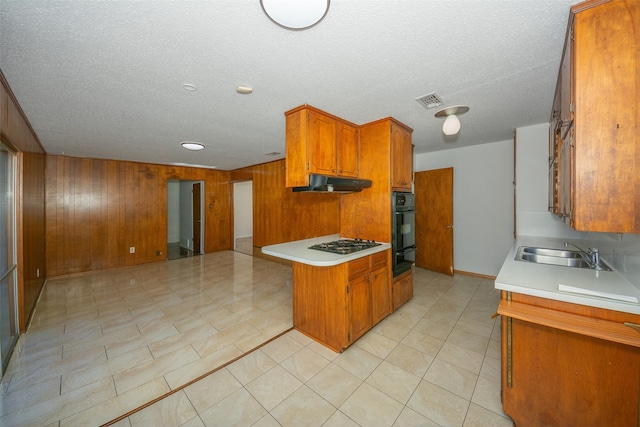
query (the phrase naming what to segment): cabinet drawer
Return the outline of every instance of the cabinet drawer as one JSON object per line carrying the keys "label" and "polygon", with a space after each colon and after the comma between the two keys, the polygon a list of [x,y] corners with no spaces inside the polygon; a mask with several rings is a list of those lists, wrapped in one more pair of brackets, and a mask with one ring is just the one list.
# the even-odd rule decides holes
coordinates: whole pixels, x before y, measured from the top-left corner
{"label": "cabinet drawer", "polygon": [[374,270],[383,267],[387,265],[387,251],[384,251],[371,255],[371,269]]}
{"label": "cabinet drawer", "polygon": [[348,275],[349,279],[353,279],[353,278],[367,274],[370,270],[370,262],[371,256],[366,256],[368,257],[364,257],[348,262]]}

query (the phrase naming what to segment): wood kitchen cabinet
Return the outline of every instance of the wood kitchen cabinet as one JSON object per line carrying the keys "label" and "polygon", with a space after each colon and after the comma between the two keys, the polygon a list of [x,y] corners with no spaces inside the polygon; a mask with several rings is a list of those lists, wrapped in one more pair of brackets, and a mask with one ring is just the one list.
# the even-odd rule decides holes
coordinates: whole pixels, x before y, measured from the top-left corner
{"label": "wood kitchen cabinet", "polygon": [[501,315],[502,353],[502,399],[504,412],[512,418],[516,426],[640,426],[640,315],[630,314],[503,291],[498,311]]}
{"label": "wood kitchen cabinet", "polygon": [[313,174],[357,178],[359,174],[360,151],[358,126],[342,119],[307,105],[303,105],[285,113],[286,123],[286,187],[309,186],[309,174]]}
{"label": "wood kitchen cabinet", "polygon": [[572,6],[550,123],[550,209],[577,231],[632,233],[640,233],[640,199],[636,196],[640,191],[640,150],[638,126],[640,122],[640,108],[637,108],[640,89],[640,32],[636,29],[640,18],[640,3],[636,0],[592,0]]}
{"label": "wood kitchen cabinet", "polygon": [[321,267],[295,262],[293,264],[293,298],[294,328],[334,350],[340,352],[357,340],[373,326],[390,313],[391,307],[390,272],[390,249],[351,261],[328,267]]}
{"label": "wood kitchen cabinet", "polygon": [[392,122],[390,131],[391,135],[391,184],[393,191],[412,191],[413,171],[413,148],[411,136],[412,131],[404,126],[396,122]]}
{"label": "wood kitchen cabinet", "polygon": [[394,311],[398,309],[402,305],[413,297],[413,274],[412,270],[410,270],[392,279],[392,300],[393,304],[392,309]]}

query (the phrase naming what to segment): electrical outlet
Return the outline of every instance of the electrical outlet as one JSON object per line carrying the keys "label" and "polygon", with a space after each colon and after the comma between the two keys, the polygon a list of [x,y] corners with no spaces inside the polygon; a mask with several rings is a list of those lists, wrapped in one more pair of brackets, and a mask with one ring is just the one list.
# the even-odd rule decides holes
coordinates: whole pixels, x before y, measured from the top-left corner
{"label": "electrical outlet", "polygon": [[131,246],[129,250],[131,254],[135,253],[135,247]]}

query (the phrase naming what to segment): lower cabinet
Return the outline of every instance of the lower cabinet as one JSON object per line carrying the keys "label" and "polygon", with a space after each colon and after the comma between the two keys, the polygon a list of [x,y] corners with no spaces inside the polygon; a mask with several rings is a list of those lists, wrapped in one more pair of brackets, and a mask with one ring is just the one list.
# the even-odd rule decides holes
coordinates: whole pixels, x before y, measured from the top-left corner
{"label": "lower cabinet", "polygon": [[414,271],[410,270],[392,279],[392,304],[393,302],[392,310],[395,311],[402,305],[413,297],[413,272]]}
{"label": "lower cabinet", "polygon": [[498,312],[502,315],[502,399],[504,412],[512,418],[516,426],[640,426],[640,331],[640,316],[636,315],[504,292]]}
{"label": "lower cabinet", "polygon": [[339,352],[349,346],[391,312],[390,263],[390,249],[348,262],[329,267],[319,267],[296,262],[293,263],[293,322],[296,329],[332,349]]}

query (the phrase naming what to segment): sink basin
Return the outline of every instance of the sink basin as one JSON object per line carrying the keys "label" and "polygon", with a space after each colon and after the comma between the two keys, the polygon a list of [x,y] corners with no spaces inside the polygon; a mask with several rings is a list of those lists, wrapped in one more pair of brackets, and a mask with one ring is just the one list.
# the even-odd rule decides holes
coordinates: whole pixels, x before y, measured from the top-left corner
{"label": "sink basin", "polygon": [[[520,246],[516,254],[515,260],[535,263],[577,268],[596,269],[593,265],[589,263],[585,257],[580,251],[544,248],[524,246]],[[597,270],[606,271],[612,271],[604,262],[600,261],[600,268]]]}
{"label": "sink basin", "polygon": [[582,259],[583,255],[579,251],[554,249],[534,247],[521,247],[522,253],[525,254],[531,254],[536,255],[556,257],[565,258]]}

